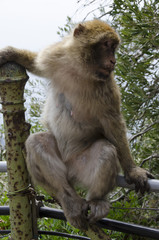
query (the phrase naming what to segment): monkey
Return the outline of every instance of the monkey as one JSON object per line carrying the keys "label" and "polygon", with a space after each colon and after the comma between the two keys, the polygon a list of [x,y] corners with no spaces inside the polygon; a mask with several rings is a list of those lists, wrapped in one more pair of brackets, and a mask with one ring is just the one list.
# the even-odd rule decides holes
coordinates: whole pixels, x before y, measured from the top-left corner
{"label": "monkey", "polygon": [[[148,171],[137,166],[134,161],[131,154],[126,134],[126,124],[120,109],[121,101],[120,90],[114,78],[114,71],[116,63],[116,59],[115,54],[120,44],[120,38],[117,32],[108,24],[97,19],[80,23],[65,37],[60,41],[46,48],[38,53],[26,50],[22,50],[12,47],[6,47],[0,51],[0,65],[12,60],[23,66],[30,72],[34,74],[48,79],[49,83],[49,88],[42,118],[44,124],[47,128],[46,132],[35,133],[29,136],[26,142],[27,159],[26,160],[28,170],[34,182],[44,188],[51,196],[55,196],[60,203],[63,209],[67,220],[75,227],[82,229],[86,228],[91,224],[104,217],[108,214],[110,206],[107,197],[109,192],[113,190],[116,185],[116,178],[121,168],[128,183],[134,183],[136,187],[142,193],[149,190],[148,179],[153,177]],[[84,188],[87,192],[86,198],[80,197],[76,190],[76,185]]]}

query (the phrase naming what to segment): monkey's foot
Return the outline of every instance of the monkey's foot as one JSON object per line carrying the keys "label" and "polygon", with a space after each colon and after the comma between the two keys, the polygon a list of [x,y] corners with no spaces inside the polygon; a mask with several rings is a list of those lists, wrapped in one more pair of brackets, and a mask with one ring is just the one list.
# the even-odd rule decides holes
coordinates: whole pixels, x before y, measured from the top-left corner
{"label": "monkey's foot", "polygon": [[91,223],[95,222],[100,219],[104,217],[108,214],[110,206],[108,202],[105,200],[92,200],[88,202],[89,210],[90,211],[88,215],[89,223]]}
{"label": "monkey's foot", "polygon": [[68,202],[67,206],[63,207],[66,218],[69,222],[70,224],[76,228],[86,230],[88,229],[88,220],[87,216],[88,212],[88,204],[85,199],[79,198],[77,199],[69,199]]}

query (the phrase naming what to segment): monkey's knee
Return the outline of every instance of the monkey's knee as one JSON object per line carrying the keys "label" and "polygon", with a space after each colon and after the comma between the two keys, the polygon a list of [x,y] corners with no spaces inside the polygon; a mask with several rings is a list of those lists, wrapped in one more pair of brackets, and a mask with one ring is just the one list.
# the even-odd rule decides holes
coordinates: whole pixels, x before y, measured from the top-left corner
{"label": "monkey's knee", "polygon": [[26,141],[26,149],[33,148],[35,147],[35,151],[36,149],[37,151],[39,146],[40,150],[42,150],[48,152],[49,152],[48,150],[50,147],[56,149],[57,147],[56,140],[52,133],[48,132],[43,132],[39,133],[35,133],[29,136],[27,140]]}
{"label": "monkey's knee", "polygon": [[[26,142],[26,149],[27,155],[26,162],[28,170],[30,173],[34,182],[39,183],[43,182],[44,180],[44,176],[47,180],[49,174],[51,177],[51,171],[58,171],[64,172],[65,168],[62,163],[60,159],[60,154],[57,147],[56,141],[54,137],[51,133],[47,132],[43,132],[45,133],[36,133],[29,136]],[[57,174],[52,174],[55,175]]]}
{"label": "monkey's knee", "polygon": [[27,155],[26,160],[27,167],[30,174],[34,182],[40,182],[42,178],[41,169],[41,160],[42,154],[40,153],[47,151],[43,148],[45,148],[43,138],[44,138],[43,133],[37,133],[30,135],[26,141],[26,143],[25,143]]}
{"label": "monkey's knee", "polygon": [[30,135],[26,141],[25,146],[26,144],[26,150],[28,155],[31,152],[33,152],[41,156],[43,156],[43,158],[46,158],[45,154],[49,155],[53,157],[56,157],[61,158],[61,156],[57,145],[56,140],[53,134],[49,132],[44,132],[40,133],[37,133]]}

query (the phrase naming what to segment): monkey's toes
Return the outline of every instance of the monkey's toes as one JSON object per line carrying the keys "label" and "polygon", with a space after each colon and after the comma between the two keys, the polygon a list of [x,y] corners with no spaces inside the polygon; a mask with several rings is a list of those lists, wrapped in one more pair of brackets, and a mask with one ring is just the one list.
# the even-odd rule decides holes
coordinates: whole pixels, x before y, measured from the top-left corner
{"label": "monkey's toes", "polygon": [[89,206],[89,211],[88,218],[90,223],[96,222],[98,220],[104,217],[108,214],[110,206],[108,202],[105,200],[93,200],[88,202]]}
{"label": "monkey's toes", "polygon": [[77,199],[79,200],[75,199],[78,200],[73,203],[72,201],[73,206],[73,210],[68,212],[68,210],[66,216],[66,217],[70,224],[76,228],[83,230],[87,230],[88,228],[88,217],[87,219],[88,213],[88,202],[87,204],[86,200],[82,199]]}
{"label": "monkey's toes", "polygon": [[76,216],[72,217],[69,219],[68,219],[71,225],[75,227],[76,228],[83,230],[87,230],[88,228],[88,221],[86,217],[81,214],[81,215]]}

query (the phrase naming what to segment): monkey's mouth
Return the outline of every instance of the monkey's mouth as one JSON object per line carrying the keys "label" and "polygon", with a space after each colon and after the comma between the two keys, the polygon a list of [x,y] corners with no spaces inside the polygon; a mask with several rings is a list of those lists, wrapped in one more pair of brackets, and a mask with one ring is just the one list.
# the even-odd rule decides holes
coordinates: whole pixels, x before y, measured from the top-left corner
{"label": "monkey's mouth", "polygon": [[104,74],[107,75],[111,74],[109,73],[114,69],[108,68],[101,68],[99,71]]}
{"label": "monkey's mouth", "polygon": [[100,68],[96,73],[97,77],[103,80],[104,79],[108,77],[114,69],[115,68]]}

